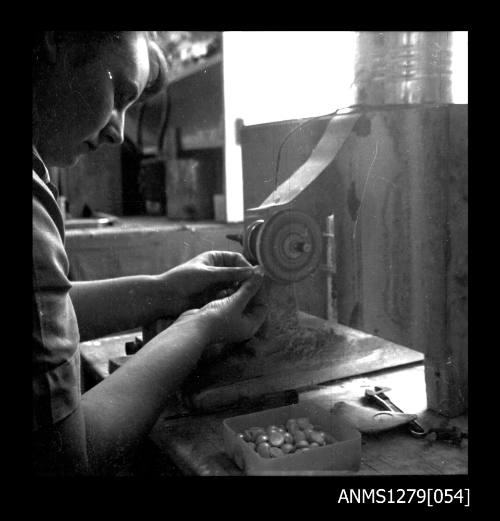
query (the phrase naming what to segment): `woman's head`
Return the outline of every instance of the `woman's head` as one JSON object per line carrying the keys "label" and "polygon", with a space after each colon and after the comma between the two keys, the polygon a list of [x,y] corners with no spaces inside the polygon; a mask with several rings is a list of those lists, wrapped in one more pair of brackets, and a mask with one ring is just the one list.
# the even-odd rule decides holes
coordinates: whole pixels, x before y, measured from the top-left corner
{"label": "woman's head", "polygon": [[118,144],[122,143],[125,112],[133,102],[158,92],[166,81],[166,63],[161,51],[155,42],[153,32],[145,31],[50,31],[36,34],[33,52],[33,141],[38,151],[48,166],[70,166],[76,163],[79,157],[104,144]]}

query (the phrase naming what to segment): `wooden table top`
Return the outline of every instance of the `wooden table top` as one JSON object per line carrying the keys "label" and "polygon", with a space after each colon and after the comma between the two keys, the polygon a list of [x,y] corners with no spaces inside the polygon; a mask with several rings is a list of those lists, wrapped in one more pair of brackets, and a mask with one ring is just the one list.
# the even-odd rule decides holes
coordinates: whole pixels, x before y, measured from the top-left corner
{"label": "wooden table top", "polygon": [[[205,476],[237,476],[243,474],[224,451],[222,428],[222,422],[225,418],[249,412],[248,410],[234,409],[211,414],[195,414],[177,402],[169,405],[159,418],[150,434],[150,438],[160,451],[176,464],[183,474]],[[361,466],[359,472],[301,472],[302,475],[443,475],[468,474],[468,442],[466,438],[459,447],[445,442],[412,437],[404,427],[370,435],[362,434]],[[464,431],[468,431],[468,417],[463,416],[449,420],[426,409],[425,377],[423,363],[416,363],[316,386],[299,392],[299,401],[312,400],[329,408],[339,401],[360,402],[366,389],[374,386],[389,387],[388,395],[403,411],[418,415],[418,420],[425,428],[457,426]],[[108,358],[125,355],[125,342],[133,340],[140,333],[132,332],[125,335],[119,335],[81,344],[82,362],[87,370],[91,370],[101,379],[108,375]]]}

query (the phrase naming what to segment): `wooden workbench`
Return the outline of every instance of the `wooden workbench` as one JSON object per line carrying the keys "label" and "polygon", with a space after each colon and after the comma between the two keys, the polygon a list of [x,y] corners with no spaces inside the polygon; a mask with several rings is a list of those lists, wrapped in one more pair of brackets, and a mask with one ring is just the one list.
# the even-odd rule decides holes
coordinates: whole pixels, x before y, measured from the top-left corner
{"label": "wooden workbench", "polygon": [[[161,415],[150,434],[150,438],[161,457],[173,462],[183,475],[214,476],[237,476],[243,474],[224,452],[222,433],[222,421],[228,417],[245,413],[250,411],[238,409],[228,410],[213,414],[195,415],[179,403],[173,402]],[[387,432],[370,435],[363,434],[361,467],[358,472],[321,472],[320,475],[448,475],[468,473],[468,442],[464,439],[460,447],[445,442],[414,438],[408,432],[404,426]],[[313,400],[329,407],[338,401],[359,401],[366,389],[377,385],[392,388],[388,395],[405,412],[417,414],[419,422],[425,427],[442,427],[455,425],[466,432],[468,427],[468,418],[463,416],[450,420],[426,410],[425,377],[423,363],[409,365],[345,379],[299,391],[299,401]],[[108,375],[108,359],[125,354],[125,342],[133,340],[140,332],[129,333],[81,344],[82,364],[87,382],[96,382]]]}

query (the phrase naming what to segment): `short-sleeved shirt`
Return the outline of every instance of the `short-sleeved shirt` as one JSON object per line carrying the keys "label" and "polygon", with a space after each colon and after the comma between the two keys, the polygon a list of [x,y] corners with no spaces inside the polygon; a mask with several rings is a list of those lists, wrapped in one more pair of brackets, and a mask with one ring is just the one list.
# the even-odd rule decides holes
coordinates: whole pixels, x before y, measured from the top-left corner
{"label": "short-sleeved shirt", "polygon": [[57,201],[57,191],[50,181],[48,170],[33,147],[32,197],[33,203],[33,329],[32,354],[33,431],[59,422],[73,412],[79,405],[81,399],[80,372],[79,333],[75,312],[69,294],[71,283],[68,278],[69,264],[64,247],[64,223]]}

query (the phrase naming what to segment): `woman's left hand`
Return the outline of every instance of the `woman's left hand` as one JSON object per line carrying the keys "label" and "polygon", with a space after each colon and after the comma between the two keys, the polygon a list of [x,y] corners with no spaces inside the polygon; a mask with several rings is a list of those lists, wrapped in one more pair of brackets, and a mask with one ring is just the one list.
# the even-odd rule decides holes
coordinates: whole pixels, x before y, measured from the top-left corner
{"label": "woman's left hand", "polygon": [[251,276],[254,271],[253,267],[240,253],[221,251],[210,251],[201,254],[159,276],[161,282],[166,291],[166,307],[173,315],[179,315],[188,309],[202,307],[219,296],[222,290],[235,290],[237,285]]}

